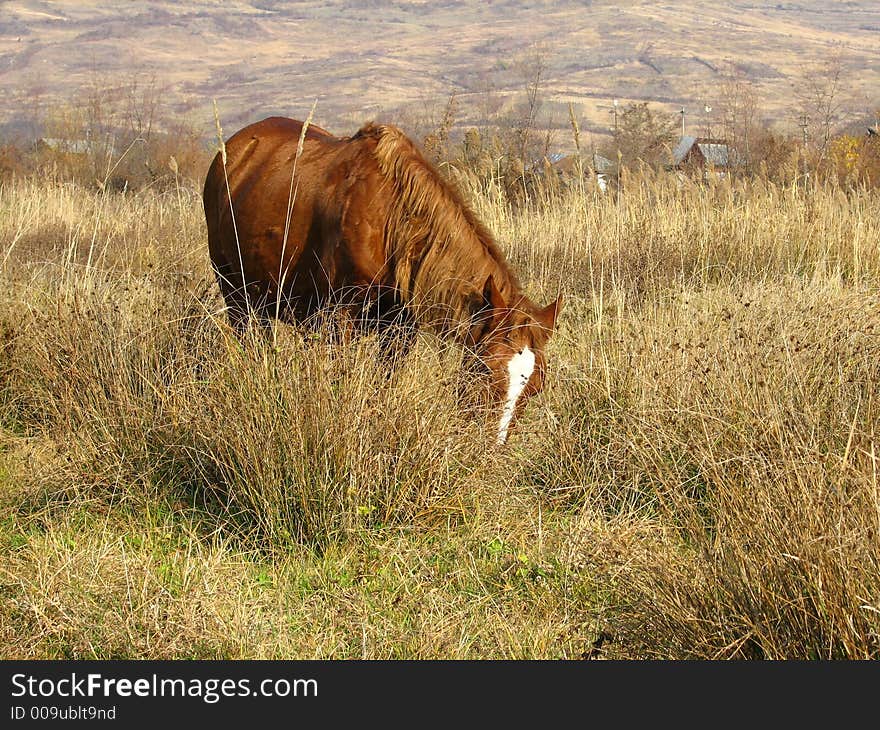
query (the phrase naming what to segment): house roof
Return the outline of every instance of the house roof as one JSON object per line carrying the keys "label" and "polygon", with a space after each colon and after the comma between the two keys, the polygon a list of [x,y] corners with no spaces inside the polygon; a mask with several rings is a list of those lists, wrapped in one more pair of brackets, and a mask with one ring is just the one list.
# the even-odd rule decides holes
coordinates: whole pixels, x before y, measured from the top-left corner
{"label": "house roof", "polygon": [[613,168],[614,164],[611,160],[597,153],[594,153],[593,158],[593,168],[598,173],[605,173],[609,171]]}
{"label": "house roof", "polygon": [[[577,159],[577,155],[568,155],[554,154],[547,157],[553,166],[561,173],[569,174],[574,171]],[[583,164],[584,168],[592,168],[596,173],[601,174],[606,173],[613,169],[613,162],[609,159],[595,152],[592,156],[592,165],[588,156],[583,159]]]}
{"label": "house roof", "polygon": [[90,149],[90,144],[89,140],[77,139],[66,139],[47,137],[41,137],[38,141],[53,150],[73,153],[78,154],[82,154],[87,153]]}
{"label": "house roof", "polygon": [[719,143],[701,143],[697,143],[699,149],[702,153],[704,158],[707,162],[719,167],[728,166],[734,162],[735,158],[735,152],[727,144]]}
{"label": "house roof", "polygon": [[678,165],[684,160],[697,138],[690,136],[682,136],[673,152],[673,164]]}
{"label": "house roof", "polygon": [[682,136],[672,155],[674,165],[679,165],[685,160],[695,145],[706,162],[717,167],[727,167],[738,163],[739,159],[737,152],[726,143],[722,141],[690,136]]}

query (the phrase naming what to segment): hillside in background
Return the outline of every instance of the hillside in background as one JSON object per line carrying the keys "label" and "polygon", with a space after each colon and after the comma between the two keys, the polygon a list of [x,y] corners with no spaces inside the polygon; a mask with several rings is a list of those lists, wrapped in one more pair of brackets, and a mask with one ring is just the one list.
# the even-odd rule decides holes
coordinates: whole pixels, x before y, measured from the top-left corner
{"label": "hillside in background", "polygon": [[702,132],[713,120],[703,109],[717,101],[720,78],[731,70],[752,81],[763,117],[793,126],[796,92],[810,66],[838,50],[842,59],[843,101],[840,117],[864,117],[877,106],[880,83],[880,4],[873,2],[716,3],[693,0],[686,2],[393,2],[141,2],[48,2],[26,0],[0,3],[0,122],[23,127],[92,83],[122,83],[136,75],[155,78],[169,112],[189,117],[209,135],[214,126],[212,104],[215,98],[226,130],[271,113],[304,117],[317,98],[316,122],[344,134],[371,117],[429,123],[451,94],[456,94],[456,123],[467,126],[504,112],[530,82],[539,79],[545,125],[568,126],[568,104],[573,103],[583,129],[595,135],[607,134],[612,123],[611,99],[652,101],[671,112],[686,107],[689,131]]}

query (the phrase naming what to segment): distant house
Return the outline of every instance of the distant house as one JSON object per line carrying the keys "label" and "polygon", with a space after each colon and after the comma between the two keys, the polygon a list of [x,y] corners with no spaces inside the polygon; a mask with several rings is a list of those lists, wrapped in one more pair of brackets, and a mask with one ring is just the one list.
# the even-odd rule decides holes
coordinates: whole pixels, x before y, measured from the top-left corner
{"label": "distant house", "polygon": [[608,175],[613,172],[614,164],[611,160],[597,153],[593,153],[591,157],[583,157],[579,159],[577,155],[565,155],[555,154],[550,156],[549,160],[553,169],[561,180],[566,181],[576,177],[579,163],[583,173],[589,175],[592,171],[595,175],[597,185],[602,191],[606,191]]}
{"label": "distant house", "polygon": [[689,136],[682,136],[672,155],[672,167],[679,170],[712,169],[717,173],[723,174],[733,168],[742,164],[742,160],[736,150],[723,140]]}
{"label": "distant house", "polygon": [[87,139],[66,139],[46,137],[41,137],[36,141],[35,146],[37,151],[49,150],[57,152],[81,155],[87,154],[91,149],[91,142]]}

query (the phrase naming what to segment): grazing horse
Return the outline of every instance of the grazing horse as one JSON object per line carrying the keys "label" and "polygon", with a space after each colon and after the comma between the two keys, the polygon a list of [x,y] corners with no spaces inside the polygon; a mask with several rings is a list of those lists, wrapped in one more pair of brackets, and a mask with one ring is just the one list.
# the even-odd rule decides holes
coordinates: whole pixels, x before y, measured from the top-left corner
{"label": "grazing horse", "polygon": [[383,348],[407,349],[417,327],[427,327],[464,345],[485,381],[498,422],[497,441],[503,445],[527,398],[542,391],[545,378],[545,347],[561,307],[561,298],[542,308],[527,298],[489,231],[409,139],[397,127],[368,123],[350,138],[339,138],[316,126],[274,116],[246,127],[231,137],[215,157],[207,175],[203,193],[210,256],[232,325],[241,329],[253,313],[265,326],[271,318],[304,322],[328,304],[342,306],[355,326],[375,329]]}

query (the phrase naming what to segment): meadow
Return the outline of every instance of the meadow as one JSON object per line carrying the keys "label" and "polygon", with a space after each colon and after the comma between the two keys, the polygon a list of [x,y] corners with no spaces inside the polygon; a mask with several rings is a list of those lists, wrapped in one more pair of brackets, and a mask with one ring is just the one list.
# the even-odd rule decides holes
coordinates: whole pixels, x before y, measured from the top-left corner
{"label": "meadow", "polygon": [[478,214],[491,228],[532,296],[546,302],[562,290],[566,304],[550,347],[548,388],[533,401],[505,449],[494,448],[487,421],[462,411],[456,399],[458,351],[426,333],[392,375],[378,363],[369,337],[350,347],[282,325],[274,342],[232,337],[209,267],[200,192],[184,184],[134,193],[92,190],[48,178],[11,180],[0,185],[0,648],[3,658],[872,658],[880,657],[880,493],[876,439],[880,356],[880,194],[825,185],[802,187],[757,179],[700,183],[647,172],[625,176],[618,191],[604,194],[587,186],[555,193],[513,210],[494,187],[461,174],[459,182]]}

